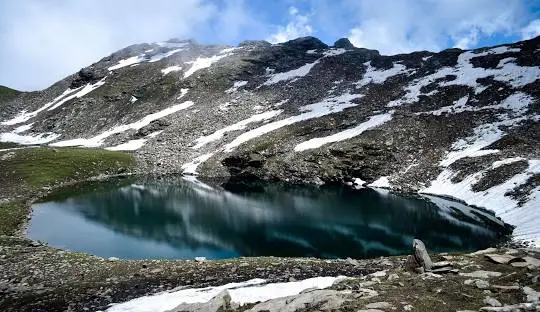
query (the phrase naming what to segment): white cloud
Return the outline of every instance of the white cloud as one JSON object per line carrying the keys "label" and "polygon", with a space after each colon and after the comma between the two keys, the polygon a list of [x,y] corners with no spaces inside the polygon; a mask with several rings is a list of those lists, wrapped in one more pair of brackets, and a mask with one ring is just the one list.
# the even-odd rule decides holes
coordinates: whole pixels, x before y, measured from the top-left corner
{"label": "white cloud", "polygon": [[243,0],[229,1],[219,8],[217,4],[204,0],[156,0],[148,1],[114,0],[77,1],[5,0],[0,2],[0,40],[3,44],[0,50],[0,84],[5,84],[19,89],[28,90],[43,88],[121,48],[137,43],[161,41],[174,37],[181,38],[195,38],[205,40],[204,34],[211,34],[212,42],[226,42],[237,36],[244,28],[253,28],[254,19],[246,12]]}
{"label": "white cloud", "polygon": [[288,11],[290,18],[290,20],[286,26],[279,26],[276,32],[268,37],[267,40],[272,43],[279,43],[283,42],[300,37],[311,35],[313,33],[313,29],[310,24],[310,20],[308,15],[301,15],[296,7],[291,6]]}
{"label": "white cloud", "polygon": [[521,30],[522,39],[527,40],[525,39],[530,39],[535,37],[540,36],[540,19],[536,19],[536,20],[531,21],[528,25]]}
{"label": "white cloud", "polygon": [[436,51],[446,48],[449,41],[454,46],[462,48],[470,48],[476,45],[482,37],[490,36],[496,33],[515,33],[520,27],[524,10],[523,3],[519,1],[493,0],[398,0],[391,1],[345,0],[345,5],[355,17],[358,22],[350,31],[349,38],[355,46],[377,49],[384,54],[394,54],[426,49]]}

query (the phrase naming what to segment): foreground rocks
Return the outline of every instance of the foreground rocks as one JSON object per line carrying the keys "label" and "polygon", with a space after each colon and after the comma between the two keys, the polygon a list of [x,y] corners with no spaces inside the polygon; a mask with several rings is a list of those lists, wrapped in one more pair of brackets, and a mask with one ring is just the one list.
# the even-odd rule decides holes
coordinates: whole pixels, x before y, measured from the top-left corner
{"label": "foreground rocks", "polygon": [[[412,273],[407,266],[410,261],[409,257],[382,258],[371,262],[383,268],[379,271],[363,275],[352,276],[348,279],[336,281],[329,289],[309,289],[297,295],[273,299],[263,302],[241,306],[235,303],[227,291],[222,292],[206,303],[181,304],[170,312],[191,311],[245,311],[256,312],[347,311],[369,312],[385,311],[540,311],[540,293],[534,289],[539,289],[540,268],[532,259],[540,259],[540,249],[510,249],[506,248],[482,251],[470,254],[443,254],[433,255],[434,260],[440,260],[432,265],[433,271],[438,267],[437,263],[442,263],[453,268],[442,275],[432,272]],[[430,257],[421,241],[415,240],[414,245],[415,256],[421,257],[426,260]],[[505,261],[497,261],[511,257],[518,262],[526,262],[530,265],[516,267]],[[348,259],[348,264],[363,266],[366,261]]]}

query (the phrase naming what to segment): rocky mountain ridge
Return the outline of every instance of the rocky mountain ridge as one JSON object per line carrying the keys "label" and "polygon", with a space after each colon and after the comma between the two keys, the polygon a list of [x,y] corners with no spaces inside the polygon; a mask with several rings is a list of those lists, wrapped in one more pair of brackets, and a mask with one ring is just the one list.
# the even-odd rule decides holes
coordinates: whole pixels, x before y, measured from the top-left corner
{"label": "rocky mountain ridge", "polygon": [[367,185],[455,198],[469,204],[492,210],[505,221],[516,226],[515,237],[540,243],[540,37],[512,44],[466,51],[450,49],[435,53],[425,51],[384,57],[374,50],[355,48],[344,38],[331,47],[310,36],[275,45],[262,41],[247,41],[236,47],[205,45],[179,40],[130,46],[107,57],[42,91],[17,94],[0,102],[0,141],[57,146],[83,146],[132,151],[138,160],[141,172],[197,174],[207,177],[277,180],[314,183],[345,183],[354,186]]}

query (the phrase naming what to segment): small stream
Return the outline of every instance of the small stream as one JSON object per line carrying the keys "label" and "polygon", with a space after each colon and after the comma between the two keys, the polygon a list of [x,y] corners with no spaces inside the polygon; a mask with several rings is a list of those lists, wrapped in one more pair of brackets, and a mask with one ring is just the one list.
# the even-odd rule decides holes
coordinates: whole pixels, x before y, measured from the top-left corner
{"label": "small stream", "polygon": [[28,232],[29,237],[65,249],[85,252],[104,257],[115,257],[129,259],[192,259],[196,257],[219,259],[246,256],[269,256],[339,258],[363,258],[410,253],[413,238],[421,238],[431,251],[466,251],[489,247],[506,238],[510,231],[502,222],[490,214],[452,201],[434,197],[412,197],[395,194],[385,190],[362,189],[358,190],[342,187],[293,186],[280,183],[257,183],[214,185],[180,177],[170,177],[163,179],[143,179],[139,181],[111,181],[69,189],[33,206],[33,213]]}

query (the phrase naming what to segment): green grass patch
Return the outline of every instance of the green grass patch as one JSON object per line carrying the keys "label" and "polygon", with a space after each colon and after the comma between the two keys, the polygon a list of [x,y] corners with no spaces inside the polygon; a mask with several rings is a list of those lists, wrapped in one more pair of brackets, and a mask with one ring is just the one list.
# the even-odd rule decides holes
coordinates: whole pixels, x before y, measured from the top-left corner
{"label": "green grass patch", "polygon": [[27,217],[29,209],[25,202],[40,191],[42,187],[56,185],[62,182],[70,182],[83,181],[104,174],[117,174],[131,171],[135,165],[135,159],[128,153],[95,149],[71,148],[45,148],[41,147],[15,150],[8,152],[0,152],[0,156],[6,153],[13,154],[0,162],[0,191],[5,197],[12,198],[18,197],[23,199],[0,203],[0,235],[13,235]]}
{"label": "green grass patch", "polygon": [[73,181],[79,181],[103,174],[115,174],[130,170],[136,165],[132,155],[121,152],[96,149],[70,148],[30,148],[13,151],[15,155],[5,161],[0,162],[0,174],[5,175],[6,181],[13,180],[24,183],[25,185],[36,188],[55,184],[60,182]]}
{"label": "green grass patch", "polygon": [[8,101],[14,98],[22,92],[3,86],[0,86],[0,103],[6,101]]}
{"label": "green grass patch", "polygon": [[29,211],[27,206],[23,202],[19,201],[11,201],[13,202],[0,203],[0,235],[13,235],[17,229],[19,229],[21,224],[26,218]]}

